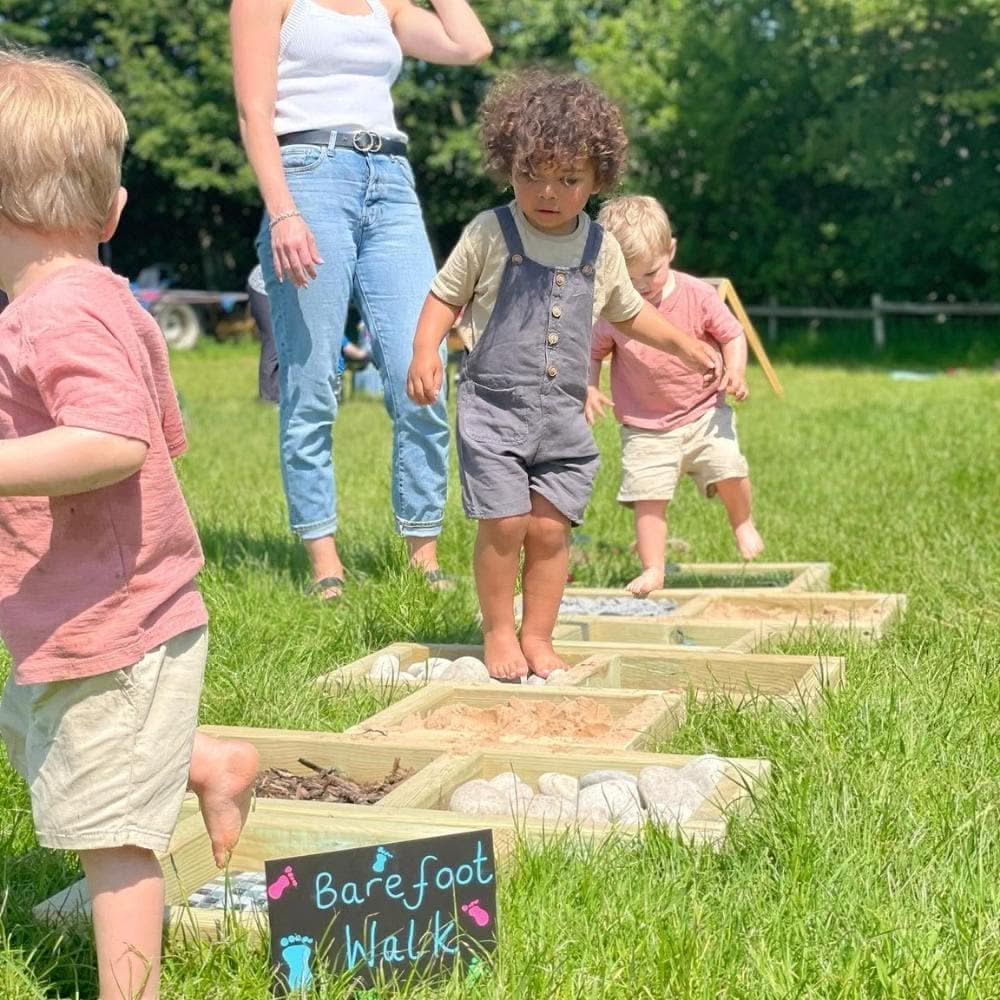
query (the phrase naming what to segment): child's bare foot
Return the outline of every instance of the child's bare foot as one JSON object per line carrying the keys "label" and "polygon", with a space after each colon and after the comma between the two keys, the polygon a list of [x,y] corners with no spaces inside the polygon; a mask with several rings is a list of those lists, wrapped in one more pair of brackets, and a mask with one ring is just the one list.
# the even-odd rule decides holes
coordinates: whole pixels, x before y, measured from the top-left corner
{"label": "child's bare foot", "polygon": [[626,585],[626,589],[636,597],[645,597],[651,592],[662,588],[664,584],[664,568],[651,567],[643,570],[641,574]]}
{"label": "child's bare foot", "polygon": [[230,854],[237,844],[248,813],[252,790],[259,767],[258,753],[254,746],[242,740],[218,739],[197,732],[192,757],[189,786],[198,797],[203,818],[209,835],[216,864],[224,868]]}
{"label": "child's bare foot", "polygon": [[521,648],[531,673],[543,678],[547,678],[551,672],[558,669],[569,670],[569,666],[554,650],[551,639],[535,638],[521,636]]}
{"label": "child's bare foot", "polygon": [[764,543],[752,520],[748,520],[734,528],[734,534],[739,552],[744,560],[754,560],[764,549]]}
{"label": "child's bare foot", "polygon": [[506,632],[488,633],[484,635],[484,660],[490,676],[500,680],[515,680],[528,674],[528,666],[515,632]]}

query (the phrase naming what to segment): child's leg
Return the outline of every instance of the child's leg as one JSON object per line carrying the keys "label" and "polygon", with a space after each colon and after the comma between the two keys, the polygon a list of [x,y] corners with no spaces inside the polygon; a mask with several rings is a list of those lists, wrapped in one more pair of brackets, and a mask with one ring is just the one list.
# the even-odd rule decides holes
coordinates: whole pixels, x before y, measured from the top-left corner
{"label": "child's leg", "polygon": [[627,584],[627,589],[637,597],[645,597],[652,591],[663,587],[667,537],[666,500],[638,500],[633,503],[636,532],[636,549],[642,568],[640,575]]}
{"label": "child's leg", "polygon": [[525,558],[523,574],[523,604],[520,646],[532,672],[544,678],[555,669],[567,669],[567,665],[553,650],[552,636],[564,590],[569,566],[570,521],[547,499],[532,491],[532,511],[529,517],[525,541]]}
{"label": "child's leg", "polygon": [[155,1000],[159,995],[161,944],[163,929],[164,891],[160,866],[153,851],[135,847],[123,847],[80,852],[80,856],[86,877],[91,901],[100,986],[100,1000]]}
{"label": "child's leg", "polygon": [[753,522],[751,510],[751,490],[749,477],[724,479],[713,484],[726,510],[740,554],[744,560],[753,560],[764,550],[764,543]]}
{"label": "child's leg", "polygon": [[526,675],[528,667],[518,642],[513,611],[513,602],[520,559],[530,515],[479,520],[474,556],[474,571],[480,606],[483,618],[484,659],[491,676],[501,679],[517,678]]}
{"label": "child's leg", "polygon": [[224,867],[239,838],[249,809],[251,794],[259,766],[258,752],[252,744],[240,740],[220,739],[196,732],[189,774],[189,787],[198,797],[203,818],[212,844],[213,854],[218,867]]}

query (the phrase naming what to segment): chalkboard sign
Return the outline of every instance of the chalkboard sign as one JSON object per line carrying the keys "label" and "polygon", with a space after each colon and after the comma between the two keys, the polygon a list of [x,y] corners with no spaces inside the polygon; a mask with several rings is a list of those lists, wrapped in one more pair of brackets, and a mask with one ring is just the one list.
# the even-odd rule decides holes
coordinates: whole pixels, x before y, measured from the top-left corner
{"label": "chalkboard sign", "polygon": [[414,971],[448,970],[457,962],[474,965],[495,948],[497,929],[495,867],[491,830],[483,830],[285,859],[267,860],[265,867],[275,996],[285,996],[311,986],[324,966],[338,974],[350,969],[361,986],[410,975]]}

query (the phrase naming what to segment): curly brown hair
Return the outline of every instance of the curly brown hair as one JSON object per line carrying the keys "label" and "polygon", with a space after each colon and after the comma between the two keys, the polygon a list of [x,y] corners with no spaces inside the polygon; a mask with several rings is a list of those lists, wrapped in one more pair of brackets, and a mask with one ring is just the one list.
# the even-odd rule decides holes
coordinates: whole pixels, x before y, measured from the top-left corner
{"label": "curly brown hair", "polygon": [[587,78],[576,74],[558,74],[542,69],[534,69],[498,80],[490,89],[479,110],[480,139],[484,154],[485,168],[498,182],[507,183],[516,171],[532,173],[556,164],[569,164],[581,159],[589,160],[594,168],[598,191],[606,191],[613,187],[624,169],[627,160],[628,142],[619,108]]}

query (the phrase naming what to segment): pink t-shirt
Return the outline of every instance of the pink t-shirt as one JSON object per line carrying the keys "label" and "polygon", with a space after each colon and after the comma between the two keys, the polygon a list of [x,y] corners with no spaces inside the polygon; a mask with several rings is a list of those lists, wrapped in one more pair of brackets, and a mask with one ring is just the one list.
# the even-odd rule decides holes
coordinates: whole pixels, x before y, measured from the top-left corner
{"label": "pink t-shirt", "polygon": [[203,562],[199,542],[170,460],[187,447],[163,339],[155,322],[138,306],[125,281],[97,264],[80,262],[45,277],[12,302],[0,317],[0,439],[22,438],[60,426],[84,428],[143,440],[149,448],[143,468],[128,479],[103,489],[65,497],[0,497],[0,635],[12,653],[17,684],[45,682],[95,675],[127,666],[174,636],[208,622],[206,610],[194,579]]}
{"label": "pink t-shirt", "polygon": [[[675,357],[626,337],[607,321],[601,321],[594,327],[591,355],[594,360],[602,360],[611,353],[611,387],[617,419],[624,425],[649,430],[672,430],[694,421],[713,408],[724,404],[724,393],[703,386],[702,377]],[[679,329],[713,346],[724,344],[744,334],[742,328],[711,285],[690,275],[674,271],[675,284],[670,294],[665,294],[658,308],[661,315]]]}

